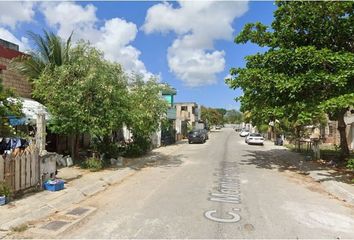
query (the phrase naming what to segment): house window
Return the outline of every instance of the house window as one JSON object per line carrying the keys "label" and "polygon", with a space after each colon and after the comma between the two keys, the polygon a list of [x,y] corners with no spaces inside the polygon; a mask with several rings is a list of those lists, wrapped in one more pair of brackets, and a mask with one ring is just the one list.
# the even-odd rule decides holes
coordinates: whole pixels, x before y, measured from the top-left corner
{"label": "house window", "polygon": [[196,115],[196,108],[194,106],[192,109],[192,114]]}
{"label": "house window", "polygon": [[181,111],[187,111],[187,106],[181,106]]}

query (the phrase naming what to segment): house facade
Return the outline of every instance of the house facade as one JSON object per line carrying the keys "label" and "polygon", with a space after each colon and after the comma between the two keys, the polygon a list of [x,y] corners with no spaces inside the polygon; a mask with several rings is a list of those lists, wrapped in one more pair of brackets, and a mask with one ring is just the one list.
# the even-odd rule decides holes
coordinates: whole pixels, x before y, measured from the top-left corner
{"label": "house facade", "polygon": [[161,84],[163,85],[163,89],[161,93],[163,98],[165,99],[168,104],[167,115],[166,114],[167,120],[161,128],[161,140],[163,145],[167,145],[175,143],[178,138],[177,139],[176,122],[176,116],[177,118],[176,110],[174,107],[174,98],[177,93],[176,89],[171,87],[167,84]]}
{"label": "house facade", "polygon": [[181,102],[173,104],[175,109],[176,109],[176,127],[177,135],[179,140],[187,136],[188,130],[189,129],[195,127],[197,122],[202,118],[200,118],[201,110],[200,112],[200,107],[197,103],[193,102]]}
{"label": "house facade", "polygon": [[[329,144],[340,145],[340,135],[338,129],[338,125],[337,121],[328,121],[327,125],[321,129],[321,137],[323,141],[324,144]],[[349,110],[345,115],[344,120],[346,124],[346,135],[348,146],[350,150],[354,150],[354,110]]]}

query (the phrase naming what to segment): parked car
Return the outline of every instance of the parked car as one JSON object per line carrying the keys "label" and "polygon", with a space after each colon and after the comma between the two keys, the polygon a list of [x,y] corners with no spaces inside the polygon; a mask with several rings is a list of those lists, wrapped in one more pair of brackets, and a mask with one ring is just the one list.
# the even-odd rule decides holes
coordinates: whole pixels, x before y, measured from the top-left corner
{"label": "parked car", "polygon": [[263,136],[259,133],[253,133],[249,134],[245,139],[245,142],[248,144],[258,144],[262,145],[264,144],[264,140]]}
{"label": "parked car", "polygon": [[239,135],[242,137],[245,137],[249,135],[249,130],[247,130],[243,129],[243,131],[242,129]]}
{"label": "parked car", "polygon": [[219,125],[215,126],[216,131],[217,130],[219,130],[223,127]]}
{"label": "parked car", "polygon": [[274,142],[274,145],[277,145],[282,146],[283,144],[283,140],[281,136],[279,135],[278,134]]}
{"label": "parked car", "polygon": [[201,130],[204,134],[205,135],[205,139],[208,140],[209,138],[208,134],[208,130],[206,129],[201,129]]}
{"label": "parked car", "polygon": [[204,143],[206,140],[206,136],[202,129],[198,129],[200,130],[193,130],[188,133],[188,140],[189,144],[194,143]]}

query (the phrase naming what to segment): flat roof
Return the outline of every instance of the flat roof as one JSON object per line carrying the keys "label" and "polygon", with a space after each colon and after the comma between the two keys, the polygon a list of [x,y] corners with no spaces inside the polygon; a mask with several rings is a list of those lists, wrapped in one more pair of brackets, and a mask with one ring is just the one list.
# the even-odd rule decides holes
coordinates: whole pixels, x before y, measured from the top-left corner
{"label": "flat roof", "polygon": [[189,105],[193,104],[194,105],[199,105],[195,102],[175,102],[174,105]]}

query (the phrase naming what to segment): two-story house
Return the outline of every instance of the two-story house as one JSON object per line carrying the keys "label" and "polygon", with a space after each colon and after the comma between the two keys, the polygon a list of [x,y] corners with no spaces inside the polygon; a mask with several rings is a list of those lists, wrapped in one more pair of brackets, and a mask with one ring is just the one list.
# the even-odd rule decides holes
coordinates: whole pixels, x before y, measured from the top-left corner
{"label": "two-story house", "polygon": [[197,103],[193,102],[178,102],[180,103],[175,103],[174,106],[176,110],[176,128],[177,134],[179,139],[186,137],[188,132],[188,129],[191,128],[195,127],[196,123],[202,118],[200,118],[201,110],[200,112],[200,107]]}

